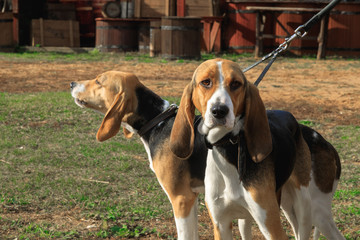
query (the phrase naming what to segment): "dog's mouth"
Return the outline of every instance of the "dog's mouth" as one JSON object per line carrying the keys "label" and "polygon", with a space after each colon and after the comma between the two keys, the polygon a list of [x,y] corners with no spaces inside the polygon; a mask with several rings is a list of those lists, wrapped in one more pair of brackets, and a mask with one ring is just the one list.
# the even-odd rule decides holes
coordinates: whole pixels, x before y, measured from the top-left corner
{"label": "dog's mouth", "polygon": [[223,137],[228,133],[231,132],[235,135],[239,133],[239,132],[243,127],[244,122],[240,115],[234,119],[236,120],[231,122],[223,120],[219,121],[209,122],[205,120],[202,120],[198,126],[198,130],[200,134],[205,135],[207,139],[210,143],[214,143],[221,139]]}
{"label": "dog's mouth", "polygon": [[75,102],[78,106],[83,107],[85,107],[87,104],[87,102],[78,98],[75,98]]}
{"label": "dog's mouth", "polygon": [[210,130],[214,128],[222,128],[230,131],[233,129],[234,125],[234,121],[230,121],[232,120],[226,117],[218,119],[210,115],[211,116],[206,116],[204,121],[203,122],[204,126],[208,129]]}

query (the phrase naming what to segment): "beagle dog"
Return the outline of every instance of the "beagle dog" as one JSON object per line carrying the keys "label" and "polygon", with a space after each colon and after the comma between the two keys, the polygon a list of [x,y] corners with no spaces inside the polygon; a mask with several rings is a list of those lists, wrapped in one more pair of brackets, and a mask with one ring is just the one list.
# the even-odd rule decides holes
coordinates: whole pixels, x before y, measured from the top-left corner
{"label": "beagle dog", "polygon": [[[178,239],[188,240],[191,239],[198,239],[197,216],[197,198],[199,191],[203,191],[207,149],[203,137],[196,132],[192,135],[194,143],[194,152],[185,159],[181,160],[172,154],[169,147],[169,140],[171,131],[175,117],[175,113],[151,127],[147,124],[170,107],[168,101],[164,100],[142,84],[134,74],[115,71],[110,71],[101,74],[92,80],[76,82],[71,82],[71,93],[77,105],[95,110],[105,115],[97,134],[98,141],[104,141],[116,135],[122,126],[126,137],[129,138],[135,133],[139,134],[146,150],[150,163],[150,168],[154,171],[159,182],[172,204],[177,230]],[[202,117],[197,117],[194,124],[196,127],[199,121],[196,120]]]}
{"label": "beagle dog", "polygon": [[[331,217],[331,199],[336,187],[340,173],[340,162],[336,151],[317,133],[309,128],[299,125],[293,115],[284,111],[266,111],[257,88],[247,81],[238,64],[225,59],[213,59],[202,63],[194,72],[192,81],[185,87],[170,138],[170,149],[178,158],[185,159],[192,155],[196,146],[194,140],[197,131],[204,135],[209,149],[205,174],[205,200],[213,222],[215,239],[232,239],[231,227],[233,219],[240,218],[240,231],[243,239],[251,239],[250,220],[255,220],[266,239],[288,239],[281,225],[279,207],[281,205],[294,230],[296,239],[309,239],[313,223],[326,236],[335,239],[343,239]],[[198,126],[194,126],[195,108],[199,110],[203,118]],[[319,168],[322,161],[327,161],[331,169],[325,170],[326,174],[322,174]],[[331,186],[322,180],[330,180]],[[329,155],[325,152],[329,149]]]}

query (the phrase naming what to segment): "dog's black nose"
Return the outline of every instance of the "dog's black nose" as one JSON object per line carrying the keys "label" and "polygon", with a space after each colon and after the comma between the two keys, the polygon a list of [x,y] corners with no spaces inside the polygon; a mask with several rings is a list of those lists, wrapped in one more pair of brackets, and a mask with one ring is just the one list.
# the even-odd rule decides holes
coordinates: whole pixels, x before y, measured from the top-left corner
{"label": "dog's black nose", "polygon": [[71,82],[70,85],[71,90],[72,89],[76,86],[76,82]]}
{"label": "dog's black nose", "polygon": [[226,105],[222,104],[216,104],[211,108],[211,112],[214,117],[218,119],[224,118],[227,115],[229,111],[229,109]]}

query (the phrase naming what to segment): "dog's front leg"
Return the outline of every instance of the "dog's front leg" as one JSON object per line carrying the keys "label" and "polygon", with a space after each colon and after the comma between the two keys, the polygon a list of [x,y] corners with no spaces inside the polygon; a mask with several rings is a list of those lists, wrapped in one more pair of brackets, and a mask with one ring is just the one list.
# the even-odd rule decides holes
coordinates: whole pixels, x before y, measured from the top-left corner
{"label": "dog's front leg", "polygon": [[279,206],[276,197],[275,190],[271,188],[266,188],[266,183],[262,183],[262,187],[254,188],[249,188],[247,193],[245,195],[245,202],[246,200],[248,210],[258,225],[262,233],[266,239],[270,240],[283,240],[288,239],[287,235],[283,229],[281,222]]}
{"label": "dog's front leg", "polygon": [[[177,215],[180,213],[175,213],[175,220],[176,225],[177,229],[177,235],[179,240],[198,240],[198,228],[197,207],[197,202],[198,204],[197,198],[193,203],[193,204],[190,211],[186,217]],[[175,212],[175,209],[180,209],[184,202],[176,202],[176,200],[173,204],[174,212]],[[191,202],[188,202],[184,204],[187,205],[191,204]],[[185,207],[188,208],[189,206]]]}
{"label": "dog's front leg", "polygon": [[215,162],[213,151],[209,149],[208,153],[207,164],[205,176],[205,197],[206,205],[208,209],[213,225],[214,233],[214,239],[219,240],[228,240],[232,239],[232,212],[227,210],[227,206],[228,202],[226,201],[225,196],[224,189],[226,188],[225,184],[224,177],[221,173],[218,166]]}
{"label": "dog's front leg", "polygon": [[[216,205],[220,205],[222,204],[218,201],[216,202],[206,202],[206,205],[208,209],[213,225],[214,239],[217,240],[231,240],[232,238],[232,218],[228,216],[226,216],[226,214],[223,210]],[[219,199],[220,201],[224,199]]]}

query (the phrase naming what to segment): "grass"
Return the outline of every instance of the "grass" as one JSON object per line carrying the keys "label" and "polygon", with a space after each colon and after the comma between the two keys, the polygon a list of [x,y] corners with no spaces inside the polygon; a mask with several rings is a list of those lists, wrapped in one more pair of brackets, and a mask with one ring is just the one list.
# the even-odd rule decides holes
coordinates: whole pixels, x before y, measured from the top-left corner
{"label": "grass", "polygon": [[[124,139],[121,134],[103,143],[96,142],[95,135],[103,116],[94,112],[77,107],[68,92],[59,92],[55,93],[15,94],[0,93],[0,147],[2,151],[0,161],[0,236],[22,239],[43,238],[59,238],[63,239],[82,238],[106,238],[110,237],[129,238],[152,236],[158,238],[175,238],[175,232],[171,208],[167,198],[150,169],[143,146],[137,137],[130,140]],[[334,215],[338,225],[345,230],[348,239],[355,239],[359,232],[358,224],[360,213],[359,205],[360,191],[358,186],[360,173],[359,165],[353,165],[354,161],[358,163],[360,130],[360,126],[341,126],[334,129],[329,137],[338,149],[343,160],[343,171],[342,180],[334,198]],[[46,215],[59,216],[64,211],[78,226],[52,220]],[[304,120],[300,122],[315,128],[321,126],[314,121]],[[161,228],[164,222],[171,223],[171,231]],[[172,102],[178,102],[179,98],[167,98]],[[200,211],[207,211],[204,207]]]}
{"label": "grass", "polygon": [[[149,234],[158,234],[155,228],[142,225],[148,221],[165,218],[172,219],[171,207],[166,196],[162,191],[149,167],[145,152],[139,139],[126,140],[120,134],[111,140],[101,144],[95,141],[95,135],[102,118],[99,114],[78,108],[73,102],[69,93],[65,92],[57,93],[19,94],[0,93],[0,130],[1,134],[0,145],[2,152],[0,160],[0,236],[9,231],[9,237],[45,237],[63,237],[77,235],[84,237],[93,236],[124,236],[133,237]],[[50,222],[34,221],[21,219],[21,214],[18,219],[11,218],[12,213],[19,212],[28,215],[35,215],[40,212],[55,214],[81,208],[78,218],[90,219],[107,224],[96,232],[82,233],[77,228],[64,231],[58,231],[59,226],[54,225]]]}
{"label": "grass", "polygon": [[[0,92],[0,239],[54,239],[137,238],[174,239],[176,235],[171,206],[166,195],[162,190],[149,166],[146,153],[139,138],[125,139],[121,134],[103,143],[98,143],[95,139],[96,132],[102,120],[102,116],[94,112],[77,107],[68,92],[13,94]],[[360,126],[347,125],[334,127],[330,130],[316,120],[304,119],[301,123],[326,133],[325,137],[336,147],[342,160],[343,169],[340,183],[334,197],[333,206],[333,215],[338,226],[349,240],[355,240],[360,234],[360,211],[359,207],[360,197]],[[31,53],[27,52],[12,54],[0,53],[0,59],[8,61],[38,61],[42,62],[55,61],[125,61],[154,62],[174,64],[183,64],[190,60],[169,61],[159,58],[151,58],[147,55],[133,53],[116,55],[102,54],[95,51],[89,54]],[[246,55],[227,54],[220,57],[253,63],[254,59]],[[200,236],[211,236],[211,227],[208,221],[199,223]],[[353,61],[344,65],[342,69],[358,68],[360,61]],[[217,57],[212,54],[204,54],[202,60]],[[179,103],[179,98],[166,98],[172,103]],[[206,208],[200,204],[200,214],[206,212]],[[277,61],[288,61],[281,58]],[[300,69],[306,66],[300,64]]]}
{"label": "grass", "polygon": [[248,53],[238,54],[225,53],[223,54],[211,54],[207,53],[201,55],[201,59],[195,60],[190,60],[180,59],[173,61],[161,58],[161,56],[155,57],[150,57],[149,54],[145,54],[134,52],[121,53],[113,54],[107,54],[101,53],[96,49],[87,53],[71,53],[49,52],[36,52],[24,51],[20,49],[17,53],[6,53],[0,52],[0,59],[12,60],[31,61],[37,60],[38,61],[52,62],[56,61],[59,62],[88,61],[92,62],[99,61],[109,61],[113,62],[124,61],[134,61],[146,63],[174,63],[180,64],[188,62],[199,61],[203,61],[214,58],[219,57],[235,61],[241,60],[249,63],[249,65],[254,62],[252,55]]}

